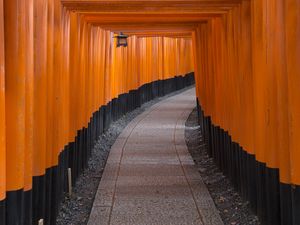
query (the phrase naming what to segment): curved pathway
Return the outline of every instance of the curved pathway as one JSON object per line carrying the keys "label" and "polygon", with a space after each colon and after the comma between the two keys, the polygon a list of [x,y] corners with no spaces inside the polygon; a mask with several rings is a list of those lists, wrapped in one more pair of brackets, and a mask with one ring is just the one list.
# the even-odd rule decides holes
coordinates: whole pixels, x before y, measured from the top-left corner
{"label": "curved pathway", "polygon": [[137,117],[126,127],[112,147],[95,199],[88,225],[206,225],[210,224],[219,225],[223,224],[208,191],[201,178],[187,149],[184,136],[185,128],[185,122],[195,106],[195,89],[190,89],[182,93],[166,99],[158,103]]}

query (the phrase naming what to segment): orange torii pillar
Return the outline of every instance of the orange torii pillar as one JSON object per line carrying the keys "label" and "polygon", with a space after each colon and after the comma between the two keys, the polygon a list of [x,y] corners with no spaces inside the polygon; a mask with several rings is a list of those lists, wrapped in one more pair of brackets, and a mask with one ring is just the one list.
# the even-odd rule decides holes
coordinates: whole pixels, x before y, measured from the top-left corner
{"label": "orange torii pillar", "polygon": [[[24,212],[23,210],[24,198],[23,194],[24,182],[25,136],[26,132],[25,127],[25,114],[26,110],[25,97],[26,67],[27,60],[26,59],[27,48],[26,37],[26,2],[22,0],[14,0],[10,1],[4,1],[4,14],[4,19],[5,53],[5,102],[6,130],[6,176],[6,224],[22,224]],[[0,73],[3,77],[3,72]],[[0,92],[3,92],[2,87]]]}
{"label": "orange torii pillar", "polygon": [[25,104],[26,109],[25,116],[25,125],[26,133],[25,131],[24,168],[24,224],[32,224],[32,180],[33,172],[32,174],[33,152],[33,148],[34,144],[33,140],[34,120],[33,110],[34,110],[34,73],[34,32],[33,34],[34,26],[34,11],[33,0],[26,0],[25,3],[27,7],[25,12],[26,18],[26,44],[27,48],[26,53],[26,76],[25,80],[26,84],[25,95]]}
{"label": "orange torii pillar", "polygon": [[[288,116],[289,138],[289,147],[290,149],[289,154],[290,164],[285,164],[284,166],[290,166],[290,180],[283,180],[283,182],[288,188],[292,187],[292,205],[293,225],[300,224],[300,162],[299,164],[300,156],[300,108],[300,93],[299,89],[300,85],[300,68],[299,64],[300,54],[300,4],[298,0],[286,0],[284,5],[285,11],[284,10],[285,20],[286,50],[286,58],[288,97]],[[286,99],[283,99],[286,105]],[[284,159],[288,159],[287,155]]]}
{"label": "orange torii pillar", "polygon": [[6,151],[5,118],[5,68],[4,49],[5,45],[4,40],[4,23],[3,4],[3,0],[0,0],[0,224],[4,224],[5,222],[5,209],[6,187]]}
{"label": "orange torii pillar", "polygon": [[33,198],[33,223],[37,223],[39,219],[45,218],[46,186],[45,170],[46,168],[46,136],[47,126],[46,128],[47,120],[47,74],[47,47],[48,7],[48,0],[40,0],[34,2],[34,75],[33,82],[34,86],[33,109],[34,122],[33,123],[33,162],[32,166],[33,180],[33,186],[32,190]]}
{"label": "orange torii pillar", "polygon": [[209,148],[209,153],[241,193],[244,198],[249,200],[253,209],[258,215],[262,223],[270,225],[300,224],[300,177],[299,156],[300,98],[299,94],[300,78],[299,60],[300,54],[300,4],[298,0],[279,1],[265,0],[244,0],[220,17],[216,17],[205,23],[199,24],[193,36],[196,61],[195,65],[197,93],[199,104],[200,119]]}
{"label": "orange torii pillar", "polygon": [[[178,89],[178,80],[183,81],[183,87],[193,84],[193,65],[188,63],[180,73],[176,62],[184,63],[184,55],[191,53],[191,41],[168,38],[147,38],[140,40],[136,36],[130,37],[128,48],[116,49],[111,37],[113,33],[87,23],[82,15],[62,7],[60,0],[21,0],[4,1],[0,0],[0,143],[0,224],[36,224],[38,220],[43,219],[45,224],[55,224],[60,200],[67,189],[67,168],[72,167],[74,182],[85,167],[95,141],[110,125],[112,114],[116,120],[124,114],[140,106],[141,102],[140,96],[144,96],[144,100],[150,100],[156,97],[158,93],[164,94]],[[162,64],[158,58],[165,58]],[[142,42],[144,49],[138,48]],[[174,54],[170,57],[162,57],[169,54]]]}

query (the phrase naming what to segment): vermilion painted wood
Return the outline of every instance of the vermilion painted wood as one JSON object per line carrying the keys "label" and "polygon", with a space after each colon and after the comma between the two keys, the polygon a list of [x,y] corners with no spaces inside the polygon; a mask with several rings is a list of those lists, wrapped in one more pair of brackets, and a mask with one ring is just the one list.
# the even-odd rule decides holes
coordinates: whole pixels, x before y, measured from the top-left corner
{"label": "vermilion painted wood", "polygon": [[300,95],[299,89],[300,79],[300,69],[299,65],[300,47],[299,37],[300,33],[300,19],[299,15],[300,11],[300,5],[299,1],[295,0],[286,0],[285,3],[285,34],[286,42],[285,40],[286,52],[286,63],[288,83],[288,103],[289,142],[290,149],[291,171],[291,182],[294,184],[300,184],[300,164],[297,162],[300,157],[299,153],[300,141],[300,133],[299,129],[300,123],[300,103],[299,99]]}
{"label": "vermilion painted wood", "polygon": [[26,46],[25,39],[26,35],[25,10],[25,1],[13,0],[13,1],[4,1],[4,23],[5,31],[4,29],[5,43],[5,93],[6,135],[6,186],[7,190],[13,191],[18,190],[24,187],[24,160],[25,154],[24,150],[25,144],[25,98],[26,60]]}
{"label": "vermilion painted wood", "polygon": [[[211,116],[213,122],[221,126],[250,154],[254,154],[257,160],[266,164],[271,168],[280,168],[280,180],[285,183],[300,184],[300,168],[298,164],[299,132],[299,68],[297,61],[299,57],[299,4],[297,0],[289,0],[283,3],[273,1],[253,0],[141,1],[92,1],[74,0],[36,1],[28,0],[19,2],[15,0],[5,2],[3,16],[0,20],[0,29],[5,28],[5,55],[1,54],[4,50],[3,37],[0,37],[1,87],[0,91],[1,129],[0,155],[2,179],[0,183],[0,197],[4,198],[3,189],[12,190],[23,188],[30,190],[32,176],[43,175],[46,169],[58,164],[58,155],[68,143],[73,141],[77,131],[88,124],[91,115],[103,105],[122,94],[154,80],[168,78],[195,70],[197,95],[203,107],[205,115]],[[125,31],[130,35],[128,48],[115,48],[112,38],[114,32]],[[33,17],[33,4],[35,13],[37,17]],[[7,174],[6,182],[3,175]]]}
{"label": "vermilion painted wood", "polygon": [[32,174],[33,160],[33,149],[34,143],[33,139],[34,121],[34,115],[33,111],[34,101],[34,31],[33,33],[34,27],[34,8],[32,0],[26,0],[26,20],[25,18],[26,24],[26,37],[25,35],[26,41],[26,91],[25,96],[26,100],[25,125],[25,157],[24,161],[25,165],[24,170],[24,190],[28,191],[32,189],[32,180],[33,172]]}
{"label": "vermilion painted wood", "polygon": [[5,124],[5,71],[4,50],[5,45],[4,40],[4,20],[3,5],[3,1],[1,0],[0,3],[0,57],[0,200],[1,200],[5,199],[6,183],[6,145]]}
{"label": "vermilion painted wood", "polygon": [[[197,92],[206,114],[211,116],[215,122],[230,132],[234,139],[244,147],[251,154],[256,154],[256,158],[261,162],[266,162],[270,168],[280,168],[281,182],[290,182],[290,176],[298,170],[295,166],[290,172],[290,164],[295,157],[289,159],[290,143],[291,137],[287,137],[287,131],[291,129],[291,125],[294,121],[291,116],[288,117],[288,110],[290,115],[297,111],[293,104],[293,113],[289,110],[287,93],[290,88],[287,84],[288,72],[284,70],[288,64],[296,65],[295,60],[292,64],[285,56],[292,58],[298,51],[295,47],[291,57],[285,47],[295,45],[296,36],[299,26],[296,13],[288,15],[289,21],[284,18],[284,6],[280,3],[268,1],[252,0],[254,1],[243,1],[241,5],[234,7],[226,14],[221,17],[212,19],[206,24],[199,25],[193,36],[196,62],[202,62],[195,66],[197,86]],[[292,36],[293,44],[287,44],[284,32],[288,27],[294,32],[287,32]],[[294,7],[294,11],[300,10],[295,2],[290,2],[285,8]],[[291,98],[291,90],[289,99],[295,99],[295,93]],[[291,132],[292,136],[295,137],[295,132]]]}
{"label": "vermilion painted wood", "polygon": [[52,162],[53,148],[54,147],[53,142],[53,118],[54,109],[53,111],[54,103],[54,92],[53,88],[54,84],[54,28],[55,30],[54,23],[54,1],[50,0],[48,0],[47,23],[47,79],[47,103],[46,101],[47,106],[47,110],[46,117],[47,115],[46,124],[46,136],[47,134],[46,143],[46,167],[47,169],[52,167],[53,166]]}
{"label": "vermilion painted wood", "polygon": [[48,5],[46,0],[35,2],[34,7],[34,16],[35,20],[34,27],[34,98],[33,113],[34,117],[33,130],[33,176],[40,176],[45,174],[46,162],[46,140],[47,136],[46,132],[47,128],[47,91],[48,87],[47,82],[47,37]]}
{"label": "vermilion painted wood", "polygon": [[181,0],[175,1],[169,0],[157,1],[159,0],[146,1],[130,0],[132,1],[124,0],[125,1],[119,0],[102,1],[92,0],[62,0],[63,5],[71,10],[76,10],[86,12],[120,12],[125,13],[148,12],[178,13],[178,11],[185,12],[215,12],[221,10],[227,10],[241,2],[241,0],[214,0],[210,1],[204,0],[199,0],[185,1]]}

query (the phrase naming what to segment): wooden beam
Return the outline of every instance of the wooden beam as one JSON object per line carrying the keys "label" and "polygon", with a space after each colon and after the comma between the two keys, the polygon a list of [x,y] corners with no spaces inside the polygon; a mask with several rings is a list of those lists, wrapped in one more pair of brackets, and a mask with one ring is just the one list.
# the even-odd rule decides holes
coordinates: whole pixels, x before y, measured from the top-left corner
{"label": "wooden beam", "polygon": [[146,1],[130,0],[132,1],[122,0],[111,0],[107,1],[97,0],[61,0],[62,4],[69,9],[84,12],[143,12],[147,13],[158,12],[196,12],[202,12],[206,8],[215,9],[213,10],[224,9],[228,9],[233,7],[241,2],[241,0],[190,0],[186,1],[180,0],[174,1],[166,0],[160,1],[156,0]]}

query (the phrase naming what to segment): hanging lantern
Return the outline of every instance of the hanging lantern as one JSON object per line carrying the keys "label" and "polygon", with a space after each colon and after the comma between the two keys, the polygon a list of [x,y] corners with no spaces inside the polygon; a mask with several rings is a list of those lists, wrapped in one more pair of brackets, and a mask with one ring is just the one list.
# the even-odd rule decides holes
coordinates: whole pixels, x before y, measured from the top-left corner
{"label": "hanging lantern", "polygon": [[127,47],[128,45],[127,41],[128,35],[125,35],[121,32],[116,36],[113,38],[117,38],[117,47],[124,46],[122,47]]}

